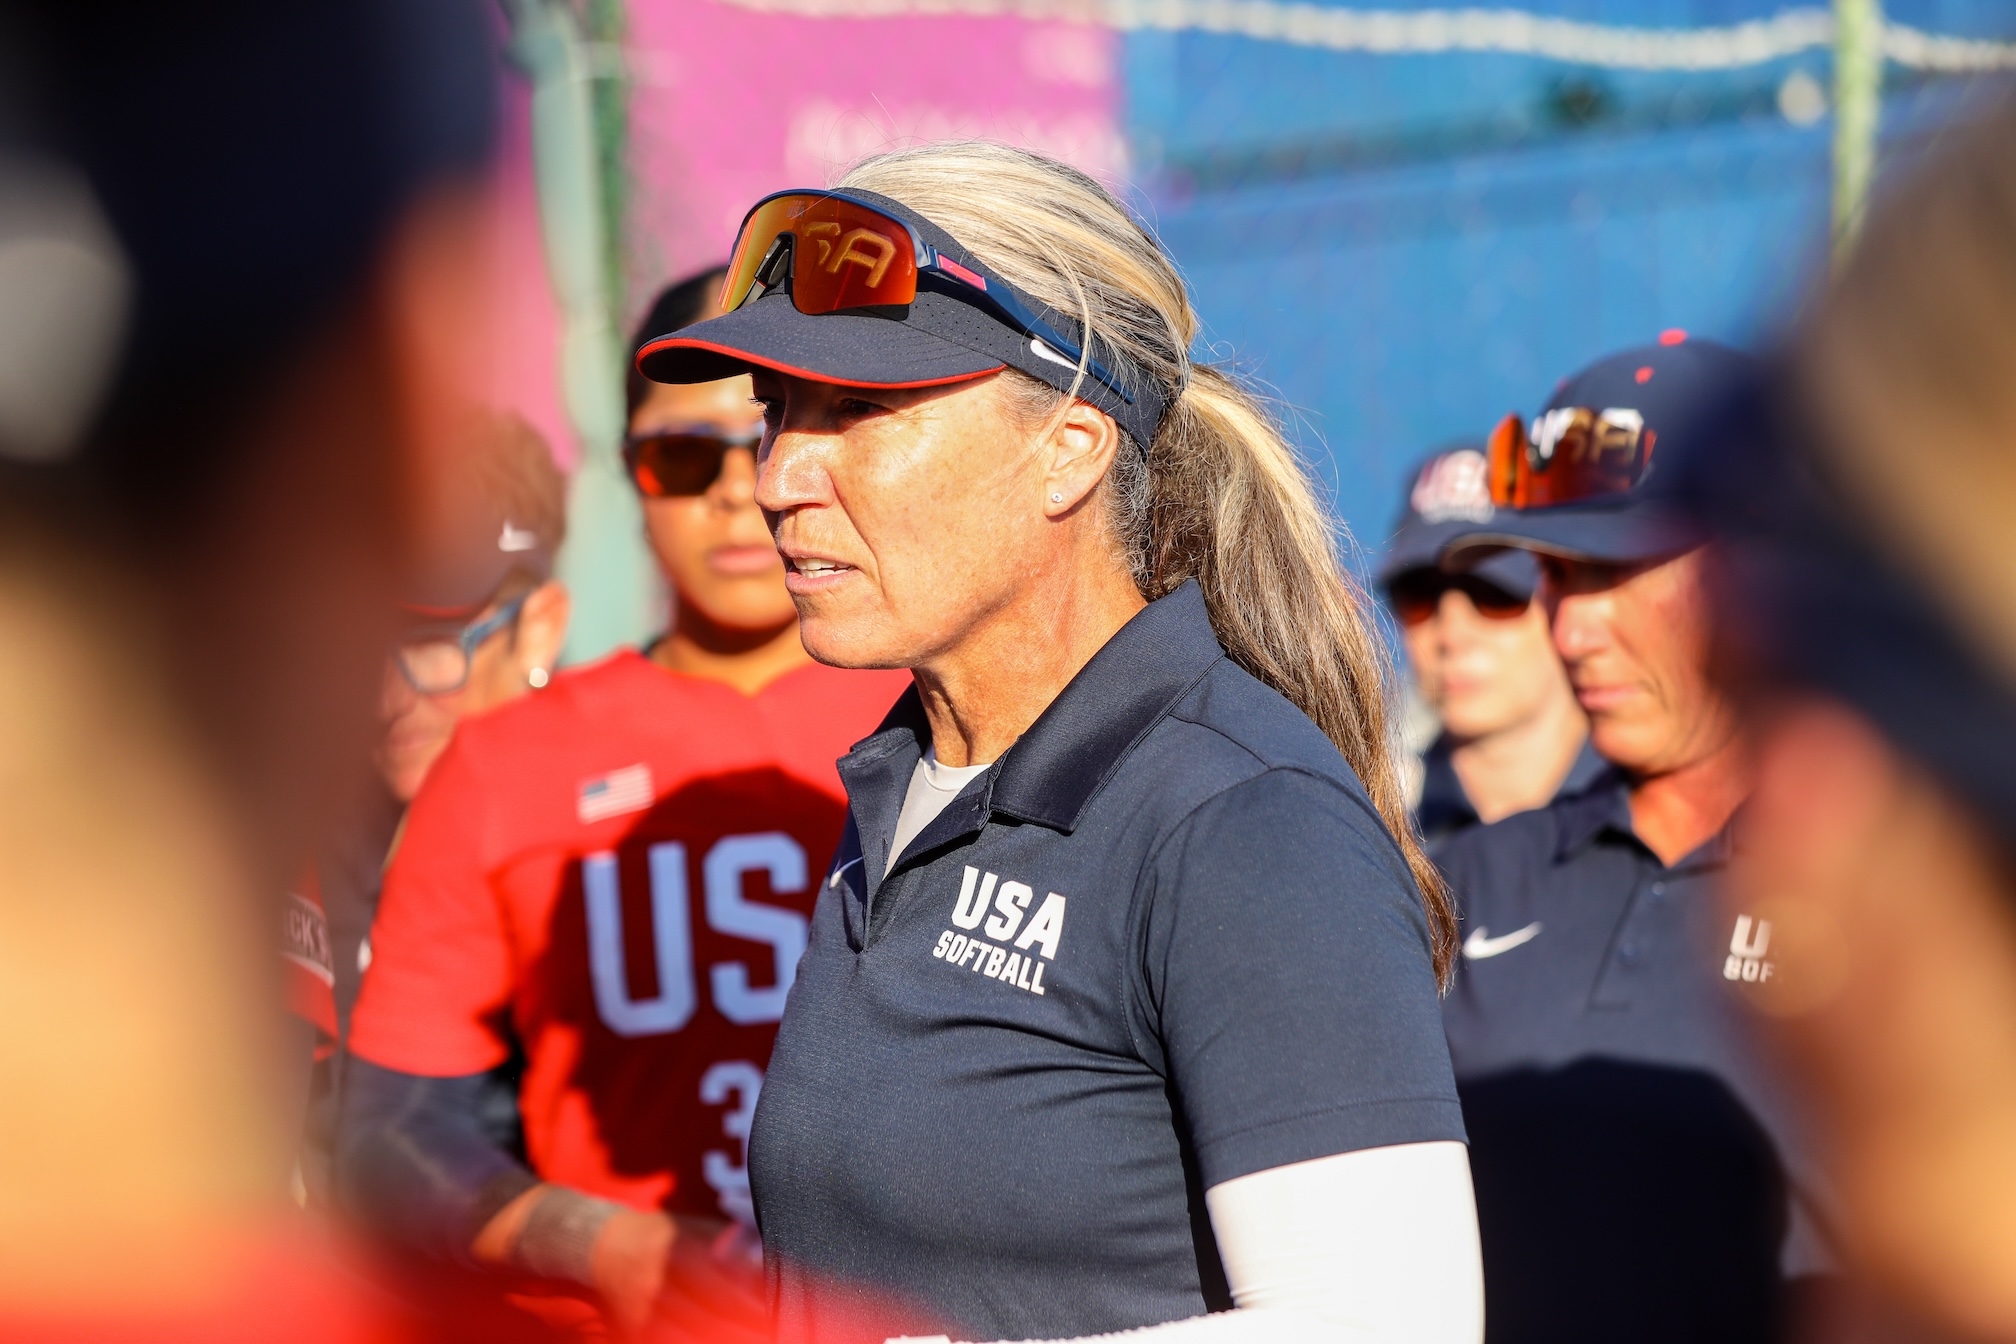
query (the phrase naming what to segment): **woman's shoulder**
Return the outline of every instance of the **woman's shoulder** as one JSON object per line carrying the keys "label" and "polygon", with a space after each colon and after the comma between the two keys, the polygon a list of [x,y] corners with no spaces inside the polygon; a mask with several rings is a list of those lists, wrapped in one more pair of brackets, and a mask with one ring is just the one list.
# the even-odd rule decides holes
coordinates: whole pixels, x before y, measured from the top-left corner
{"label": "woman's shoulder", "polygon": [[1165,719],[1171,737],[1183,737],[1182,750],[1195,758],[1214,761],[1235,770],[1242,779],[1278,771],[1311,776],[1361,799],[1366,796],[1361,783],[1335,744],[1293,702],[1228,658],[1220,659],[1171,709]]}
{"label": "woman's shoulder", "polygon": [[1397,846],[1356,775],[1337,748],[1293,703],[1228,660],[1220,660],[1171,707],[1134,750],[1125,768],[1146,807],[1157,815],[1157,848],[1229,845],[1242,852],[1257,842],[1286,860],[1300,854],[1319,862],[1364,862],[1405,874]]}
{"label": "woman's shoulder", "polygon": [[[1227,929],[1234,923],[1282,921],[1311,935],[1343,937],[1347,928],[1360,943],[1377,943],[1405,964],[1426,966],[1429,935],[1418,891],[1399,845],[1337,748],[1286,699],[1237,668],[1212,674],[1151,733],[1141,765],[1163,778],[1172,806],[1159,818],[1149,849],[1147,897],[1152,921],[1196,919]],[[1386,934],[1366,942],[1375,926]]]}

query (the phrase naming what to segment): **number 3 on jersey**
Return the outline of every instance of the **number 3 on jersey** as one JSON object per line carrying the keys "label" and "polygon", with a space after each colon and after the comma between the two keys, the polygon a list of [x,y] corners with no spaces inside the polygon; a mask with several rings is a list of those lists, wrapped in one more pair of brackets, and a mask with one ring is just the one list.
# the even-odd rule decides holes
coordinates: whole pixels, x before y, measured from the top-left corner
{"label": "number 3 on jersey", "polygon": [[702,1155],[704,1179],[716,1193],[719,1205],[729,1217],[751,1228],[756,1225],[746,1160],[747,1146],[764,1077],[763,1071],[750,1061],[718,1061],[701,1078],[699,1093],[702,1104],[712,1106],[733,1104],[722,1118],[723,1132],[737,1151],[708,1150]]}
{"label": "number 3 on jersey", "polygon": [[[583,858],[583,881],[592,987],[599,1017],[616,1034],[633,1037],[678,1031],[690,1021],[698,1005],[685,846],[682,842],[662,842],[649,847],[650,903],[658,993],[647,999],[632,998],[625,966],[623,922],[615,854],[605,851]],[[733,1024],[748,1025],[779,1021],[807,938],[807,919],[796,912],[747,900],[743,891],[744,876],[756,872],[766,873],[773,891],[783,895],[806,890],[807,866],[803,848],[786,833],[772,832],[724,837],[711,847],[701,864],[707,925],[716,932],[771,947],[774,964],[771,987],[752,988],[750,968],[742,962],[722,962],[709,967],[709,986],[716,1009]]]}

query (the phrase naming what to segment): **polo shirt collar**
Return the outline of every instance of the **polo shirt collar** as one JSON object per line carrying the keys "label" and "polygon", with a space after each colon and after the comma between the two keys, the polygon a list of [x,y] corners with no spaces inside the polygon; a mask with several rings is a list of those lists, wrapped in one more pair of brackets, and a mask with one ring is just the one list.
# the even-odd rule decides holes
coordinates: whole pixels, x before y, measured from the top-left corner
{"label": "polo shirt collar", "polygon": [[[1612,765],[1596,777],[1584,791],[1553,803],[1557,829],[1556,863],[1566,861],[1607,833],[1629,840],[1642,848],[1642,841],[1637,840],[1629,806],[1629,780]],[[1741,807],[1720,830],[1672,866],[1674,871],[1726,863],[1734,849],[1734,835],[1744,814]]]}
{"label": "polo shirt collar", "polygon": [[1582,792],[1556,802],[1553,806],[1557,829],[1556,862],[1565,861],[1588,846],[1608,830],[1635,839],[1629,808],[1628,782],[1621,773],[1612,768],[1597,778]]}
{"label": "polo shirt collar", "polygon": [[1135,614],[1086,664],[1003,759],[991,795],[993,812],[1069,833],[1077,826],[1086,806],[1132,750],[1224,653],[1210,624],[1203,594],[1194,579]]}
{"label": "polo shirt collar", "polygon": [[[865,870],[866,890],[874,891],[890,857],[887,848],[911,777],[930,740],[930,729],[914,682],[901,695],[874,732],[851,749],[837,764],[856,826]],[[965,815],[964,792],[946,812]],[[947,821],[942,812],[937,822]]]}
{"label": "polo shirt collar", "polygon": [[[1193,579],[1138,612],[1097,652],[997,764],[971,798],[962,797],[912,843],[918,851],[980,823],[990,812],[1068,833],[1076,828],[1085,808],[1134,747],[1224,654],[1212,629],[1201,589]],[[901,697],[875,733],[861,743],[839,764],[850,794],[869,872],[878,875],[889,856],[874,851],[886,844],[911,773],[930,740],[930,730],[914,685]]]}
{"label": "polo shirt collar", "polygon": [[1417,825],[1422,832],[1431,835],[1465,828],[1476,823],[1479,818],[1453,767],[1453,742],[1445,731],[1438,736],[1422,756],[1423,773],[1421,794],[1415,810]]}

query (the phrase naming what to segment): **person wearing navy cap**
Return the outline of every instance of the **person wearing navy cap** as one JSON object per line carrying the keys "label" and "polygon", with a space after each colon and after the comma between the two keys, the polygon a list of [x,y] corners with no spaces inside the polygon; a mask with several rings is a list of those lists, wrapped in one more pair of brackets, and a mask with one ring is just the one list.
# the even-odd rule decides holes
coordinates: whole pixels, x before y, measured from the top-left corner
{"label": "person wearing navy cap", "polygon": [[1485,1250],[1488,1336],[1493,1341],[1774,1339],[1792,1305],[1786,1282],[1826,1271],[1832,1260],[1820,1234],[1823,1193],[1788,1103],[1755,1050],[1744,1007],[1777,973],[1768,927],[1726,914],[1714,895],[1731,851],[1731,822],[1750,785],[1743,742],[1707,671],[1704,528],[1663,498],[1655,485],[1707,403],[1755,364],[1741,352],[1669,331],[1658,344],[1606,357],[1563,383],[1533,421],[1508,416],[1492,437],[1489,470],[1496,515],[1450,543],[1452,552],[1511,545],[1538,555],[1554,642],[1610,772],[1579,796],[1454,837],[1438,855],[1464,919],[1463,961],[1443,1014],[1470,1130]]}
{"label": "person wearing navy cap", "polygon": [[975,1340],[1066,1339],[1148,1327],[1140,1341],[1478,1340],[1481,1294],[1468,1164],[1436,1005],[1437,971],[1453,951],[1439,880],[1412,832],[1384,718],[1387,691],[1366,606],[1338,565],[1328,519],[1287,443],[1237,380],[1190,357],[1198,321],[1175,265],[1107,190],[1064,164],[1003,146],[955,142],[869,159],[832,190],[783,193],[750,211],[722,301],[726,315],[643,345],[640,369],[658,381],[697,381],[748,368],[767,416],[756,499],[770,515],[811,655],[839,667],[907,667],[914,681],[880,727],[840,762],[851,818],[832,865],[811,877],[818,897],[749,1136],[748,1167],[782,1338],[881,1340],[898,1332]]}
{"label": "person wearing navy cap", "polygon": [[1437,717],[1441,731],[1424,753],[1415,822],[1431,849],[1462,828],[1542,805],[1556,796],[1579,791],[1603,769],[1603,762],[1588,745],[1587,725],[1552,646],[1544,611],[1533,599],[1540,571],[1533,554],[1516,548],[1470,550],[1444,563],[1445,544],[1493,518],[1483,447],[1464,445],[1433,454],[1415,472],[1401,520],[1374,579],[1397,622],[1417,691]]}

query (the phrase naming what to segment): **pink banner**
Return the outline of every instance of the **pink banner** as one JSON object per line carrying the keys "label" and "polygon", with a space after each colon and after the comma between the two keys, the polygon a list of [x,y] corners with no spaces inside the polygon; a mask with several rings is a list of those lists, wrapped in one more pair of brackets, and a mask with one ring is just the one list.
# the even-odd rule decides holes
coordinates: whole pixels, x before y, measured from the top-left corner
{"label": "pink banner", "polygon": [[1051,153],[1108,180],[1119,177],[1127,166],[1120,126],[1119,38],[1109,30],[1089,25],[973,17],[813,18],[766,13],[712,0],[632,0],[628,60],[633,86],[630,127],[633,176],[633,312],[665,281],[724,260],[747,206],[763,194],[786,187],[828,185],[856,160],[879,151],[945,138],[990,138]]}
{"label": "pink banner", "polygon": [[[757,197],[782,187],[829,184],[856,160],[879,151],[947,138],[990,138],[1050,153],[1109,181],[1125,175],[1126,151],[1120,128],[1119,38],[1108,29],[1068,23],[968,17],[812,18],[766,13],[712,0],[632,0],[625,64],[630,79],[631,211],[630,282],[625,311],[633,319],[666,282],[725,260],[741,217]],[[521,413],[549,438],[562,465],[571,465],[579,452],[558,385],[558,315],[542,250],[529,121],[530,86],[515,70],[507,75],[498,218],[492,252],[496,278],[492,399]]]}

